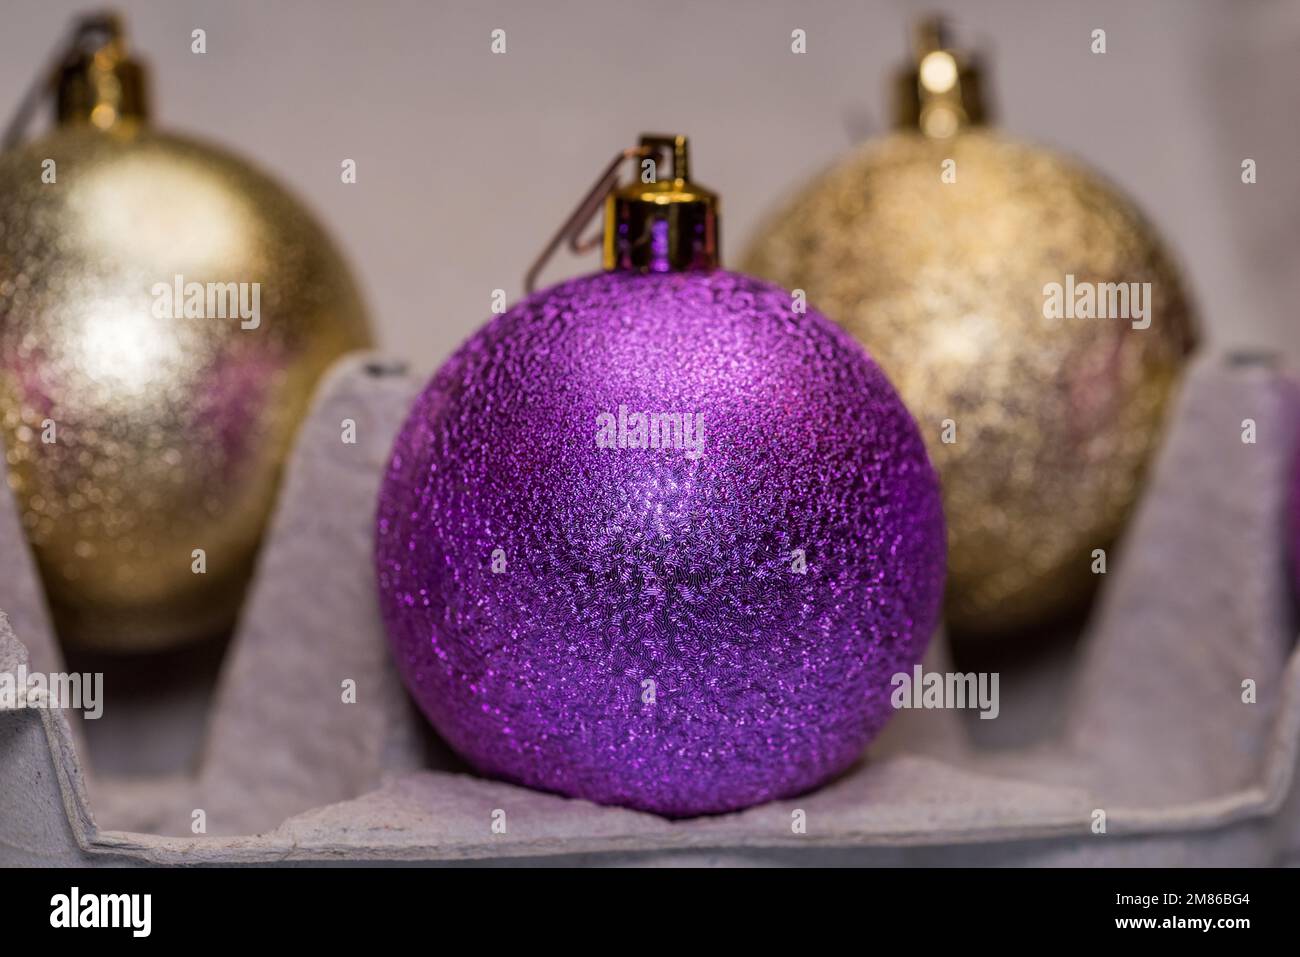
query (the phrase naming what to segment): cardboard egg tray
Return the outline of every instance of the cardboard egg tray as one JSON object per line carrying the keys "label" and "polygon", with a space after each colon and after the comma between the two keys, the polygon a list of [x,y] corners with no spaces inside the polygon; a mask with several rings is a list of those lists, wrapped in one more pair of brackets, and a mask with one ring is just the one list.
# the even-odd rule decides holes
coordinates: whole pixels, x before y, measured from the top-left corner
{"label": "cardboard egg tray", "polygon": [[[352,356],[331,371],[298,438],[243,616],[224,658],[199,769],[195,774],[125,777],[91,773],[84,756],[80,713],[17,706],[0,711],[0,865],[354,861],[660,863],[1060,864],[1253,865],[1300,863],[1300,791],[1295,782],[1300,721],[1300,670],[1283,516],[1300,412],[1294,381],[1276,358],[1205,356],[1189,372],[1144,500],[1117,550],[1087,624],[1062,656],[1002,672],[1000,714],[993,722],[954,710],[901,711],[853,770],[810,794],[732,814],[682,821],[540,793],[475,776],[462,768],[414,711],[389,660],[374,594],[370,539],[375,497],[392,440],[422,382],[380,356]],[[0,670],[59,671],[61,659],[13,503],[6,494],[0,513]],[[938,635],[926,669],[950,670],[947,645]],[[357,443],[341,442],[341,421],[357,422]],[[1242,420],[1255,419],[1258,441],[1242,442]],[[1243,681],[1255,682],[1255,702],[1243,702]],[[355,704],[340,692],[347,680],[355,681]]]}

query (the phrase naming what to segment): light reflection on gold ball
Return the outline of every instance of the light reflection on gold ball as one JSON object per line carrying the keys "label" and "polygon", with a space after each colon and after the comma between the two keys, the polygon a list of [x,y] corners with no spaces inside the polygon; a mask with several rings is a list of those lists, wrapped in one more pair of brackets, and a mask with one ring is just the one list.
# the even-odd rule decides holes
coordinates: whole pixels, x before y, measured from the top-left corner
{"label": "light reflection on gold ball", "polygon": [[[87,125],[67,127],[0,157],[0,413],[10,479],[62,638],[122,652],[158,648],[213,634],[229,627],[237,613],[288,448],[319,376],[337,356],[370,342],[361,302],[343,262],[324,232],[284,190],[242,161],[206,145],[123,124],[103,133]],[[170,318],[156,285],[174,286],[176,275],[188,283],[260,283],[260,325],[244,330],[239,317]],[[194,573],[194,549],[205,552],[206,574]]]}
{"label": "light reflection on gold ball", "polygon": [[[949,532],[948,621],[955,631],[986,634],[1018,630],[1081,606],[1093,589],[1092,550],[1113,545],[1137,496],[1194,335],[1192,315],[1177,274],[1153,229],[1129,202],[1095,175],[1049,152],[978,130],[941,140],[903,131],[868,145],[815,181],[763,227],[745,260],[743,270],[807,292],[809,302],[848,328],[881,363],[921,426],[942,481]],[[1137,330],[1124,319],[1045,319],[1044,285],[1064,282],[1068,273],[1078,282],[1152,282],[1151,327]],[[943,442],[945,420],[956,424],[955,442]],[[956,182],[940,178],[950,158]]]}

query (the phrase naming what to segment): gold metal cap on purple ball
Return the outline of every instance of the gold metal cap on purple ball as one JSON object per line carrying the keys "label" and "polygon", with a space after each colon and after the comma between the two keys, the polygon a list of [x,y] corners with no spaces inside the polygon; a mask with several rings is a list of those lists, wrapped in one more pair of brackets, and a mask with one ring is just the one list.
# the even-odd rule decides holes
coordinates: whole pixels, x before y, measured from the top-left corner
{"label": "gold metal cap on purple ball", "polygon": [[[717,194],[690,181],[688,139],[681,135],[642,134],[639,145],[645,154],[639,165],[639,175],[632,183],[610,192],[605,202],[604,269],[664,272],[716,268],[720,262]],[[660,153],[667,153],[671,164],[669,177],[660,177]]]}
{"label": "gold metal cap on purple ball", "polygon": [[[719,237],[719,200],[717,194],[690,181],[689,139],[677,134],[641,134],[638,146],[620,149],[531,266],[523,279],[526,293],[535,292],[542,271],[563,244],[578,255],[603,245],[605,271],[670,272],[716,269],[720,266]],[[638,174],[632,184],[617,186],[624,162],[638,161]],[[583,232],[603,205],[605,211],[603,232],[584,238]],[[665,157],[669,162],[669,177],[659,176]]]}

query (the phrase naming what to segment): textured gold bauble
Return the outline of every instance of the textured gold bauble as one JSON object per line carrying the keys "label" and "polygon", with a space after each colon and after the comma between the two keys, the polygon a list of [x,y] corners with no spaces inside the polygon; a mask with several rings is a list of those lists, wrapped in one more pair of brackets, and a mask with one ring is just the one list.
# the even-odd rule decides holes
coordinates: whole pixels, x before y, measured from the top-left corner
{"label": "textured gold bauble", "polygon": [[[0,157],[0,406],[9,477],[63,639],[123,651],[157,648],[220,632],[233,623],[276,490],[280,467],[319,376],[336,356],[370,342],[358,293],[331,241],[300,205],[267,177],[210,145],[156,133],[123,120],[104,132],[86,123],[67,126]],[[203,317],[172,318],[162,286],[174,287],[179,278],[185,283],[243,283],[248,306],[258,283],[260,321],[218,317],[215,298]]]}
{"label": "textured gold bauble", "polygon": [[[956,631],[988,634],[1017,630],[1082,605],[1099,577],[1092,572],[1092,551],[1114,543],[1137,496],[1193,338],[1193,324],[1183,287],[1155,232],[1129,201],[1092,173],[1048,151],[975,129],[942,140],[903,130],[866,146],[813,183],[759,232],[742,268],[808,294],[809,301],[850,330],[879,361],[920,423],[943,485],[949,536],[948,621]],[[1151,283],[1150,327],[1141,330],[1125,319],[1045,319],[1045,285],[1076,283]]]}

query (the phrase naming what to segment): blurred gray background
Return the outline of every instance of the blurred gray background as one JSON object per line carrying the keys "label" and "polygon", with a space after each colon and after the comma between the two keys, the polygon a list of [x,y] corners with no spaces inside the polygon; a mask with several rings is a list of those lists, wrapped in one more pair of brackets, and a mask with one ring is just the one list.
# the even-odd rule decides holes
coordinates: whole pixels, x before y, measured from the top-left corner
{"label": "blurred gray background", "polygon": [[[922,12],[948,9],[963,35],[989,47],[993,102],[1003,129],[1082,157],[1127,189],[1163,230],[1182,261],[1214,345],[1296,349],[1300,336],[1292,307],[1300,288],[1300,188],[1292,171],[1300,155],[1300,1],[1126,0],[1087,3],[1003,2],[928,3],[833,0],[632,3],[597,0],[470,2],[251,0],[120,0],[136,51],[151,63],[158,125],[214,139],[272,171],[312,206],[352,261],[384,347],[431,369],[488,316],[494,287],[518,297],[524,270],[610,156],[644,130],[684,132],[692,137],[696,178],[724,195],[724,259],[733,265],[758,218],[795,186],[888,122],[886,78],[905,53],[908,22]],[[89,5],[52,0],[5,0],[0,43],[0,111],[7,116],[73,14]],[[594,257],[554,264],[543,282],[598,268]],[[1239,166],[1245,156],[1258,162],[1259,183],[1242,185]],[[344,157],[358,162],[358,183],[339,182]],[[1090,53],[1090,32],[1107,30],[1108,53]],[[808,53],[790,53],[790,32],[807,30]],[[507,54],[489,52],[490,32],[507,30]],[[192,29],[207,31],[207,54],[190,53]]]}

